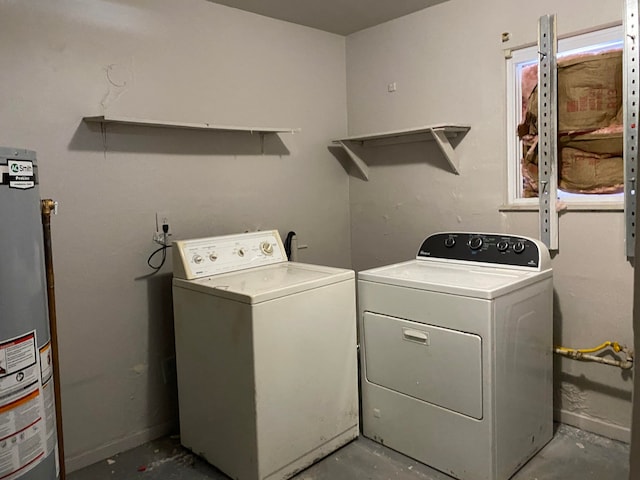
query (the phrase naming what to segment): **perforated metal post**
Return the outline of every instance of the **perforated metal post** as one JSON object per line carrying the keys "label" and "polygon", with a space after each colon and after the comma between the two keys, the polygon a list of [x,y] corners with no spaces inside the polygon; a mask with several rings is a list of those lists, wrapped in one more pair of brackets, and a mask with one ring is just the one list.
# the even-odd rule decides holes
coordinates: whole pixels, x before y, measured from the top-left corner
{"label": "perforated metal post", "polygon": [[640,82],[638,62],[639,40],[638,36],[639,32],[638,24],[639,4],[638,0],[625,0],[625,37],[623,63],[624,74],[623,79],[624,144],[624,164],[625,170],[624,179],[626,234],[626,257],[634,257],[635,243],[636,204],[637,172],[638,131],[637,127],[639,106],[638,101],[638,89]]}
{"label": "perforated metal post", "polygon": [[539,36],[538,43],[539,58],[538,69],[538,157],[540,232],[540,240],[551,250],[558,250],[558,215],[556,206],[557,202],[557,64],[556,57],[557,49],[556,20],[555,15],[546,15],[539,18],[538,29]]}

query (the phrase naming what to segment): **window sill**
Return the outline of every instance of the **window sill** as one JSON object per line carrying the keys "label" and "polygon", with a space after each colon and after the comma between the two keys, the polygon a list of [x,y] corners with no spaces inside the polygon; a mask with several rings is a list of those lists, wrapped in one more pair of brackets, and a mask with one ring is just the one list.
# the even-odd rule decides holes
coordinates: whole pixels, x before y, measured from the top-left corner
{"label": "window sill", "polygon": [[[559,213],[566,211],[599,212],[599,211],[614,212],[624,212],[624,206],[623,202],[593,202],[589,203],[586,202],[582,203],[565,203],[567,209],[559,209]],[[501,206],[497,209],[502,212],[509,212],[524,211],[535,212],[539,211],[539,204],[506,204]]]}

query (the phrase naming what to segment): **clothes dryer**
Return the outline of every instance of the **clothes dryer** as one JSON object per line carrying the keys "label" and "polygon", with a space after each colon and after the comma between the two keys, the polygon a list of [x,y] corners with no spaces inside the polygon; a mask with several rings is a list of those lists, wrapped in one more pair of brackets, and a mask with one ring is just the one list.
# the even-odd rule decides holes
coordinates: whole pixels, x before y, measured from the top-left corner
{"label": "clothes dryer", "polygon": [[359,324],[361,363],[362,422],[364,435],[461,480],[506,480],[552,438],[552,273],[548,249],[537,240],[512,235],[457,233],[432,234],[422,243],[415,260],[364,271],[358,274]]}
{"label": "clothes dryer", "polygon": [[243,480],[286,479],[358,436],[358,414],[355,279],[351,270],[289,262],[277,230],[173,242],[174,268],[173,293],[181,443],[234,479]]}

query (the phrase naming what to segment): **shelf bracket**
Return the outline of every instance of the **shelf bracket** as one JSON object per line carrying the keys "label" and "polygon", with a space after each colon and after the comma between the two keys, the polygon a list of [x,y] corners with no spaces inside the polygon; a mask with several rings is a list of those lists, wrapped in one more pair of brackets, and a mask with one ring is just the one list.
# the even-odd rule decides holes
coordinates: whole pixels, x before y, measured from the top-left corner
{"label": "shelf bracket", "polygon": [[459,162],[456,154],[446,134],[445,129],[441,128],[428,128],[438,146],[446,159],[450,165],[453,171],[457,175],[459,175]]}
{"label": "shelf bracket", "polygon": [[640,47],[638,16],[640,12],[638,0],[625,0],[625,20],[624,24],[625,36],[623,59],[623,116],[624,128],[623,132],[624,146],[623,160],[624,164],[624,197],[626,257],[635,257],[636,204],[637,198],[636,192],[638,187],[637,176],[638,131],[637,126],[640,115],[638,87],[640,87],[640,69],[637,68],[638,62],[637,58]]}
{"label": "shelf bracket", "polygon": [[348,146],[347,142],[340,140],[335,142],[342,146],[342,147],[350,158],[357,169],[364,178],[365,180],[369,180],[369,169],[365,162]]}
{"label": "shelf bracket", "polygon": [[555,15],[545,15],[539,18],[538,29],[538,50],[539,54],[538,75],[538,171],[539,181],[538,185],[540,232],[540,240],[551,250],[558,250],[558,238],[559,222],[557,208],[557,159],[558,155],[557,140],[557,51],[556,20]]}
{"label": "shelf bracket", "polygon": [[[369,168],[359,153],[359,150],[354,148],[357,144],[360,148],[394,145],[430,141],[435,141],[440,151],[447,161],[453,173],[459,176],[459,161],[454,149],[460,140],[469,130],[469,126],[450,124],[440,124],[434,125],[355,136],[331,141],[336,145],[340,145],[345,151],[365,180],[369,178]],[[451,138],[456,138],[452,143]]]}

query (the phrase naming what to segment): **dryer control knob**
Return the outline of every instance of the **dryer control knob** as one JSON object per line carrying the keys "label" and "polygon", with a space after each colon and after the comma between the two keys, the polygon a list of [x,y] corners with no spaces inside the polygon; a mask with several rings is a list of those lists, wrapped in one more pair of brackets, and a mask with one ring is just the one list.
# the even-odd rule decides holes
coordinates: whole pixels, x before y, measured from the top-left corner
{"label": "dryer control knob", "polygon": [[478,250],[482,247],[483,243],[483,241],[481,237],[474,237],[469,240],[469,247],[473,250]]}
{"label": "dryer control knob", "polygon": [[498,251],[503,252],[507,251],[509,247],[509,243],[508,242],[503,240],[504,241],[499,241],[496,246],[498,250]]}
{"label": "dryer control knob", "polygon": [[444,243],[445,247],[450,248],[452,248],[455,244],[455,238],[451,237],[447,237],[444,241]]}
{"label": "dryer control knob", "polygon": [[519,254],[525,251],[525,244],[522,242],[520,241],[516,241],[513,247],[514,252]]}
{"label": "dryer control knob", "polygon": [[271,243],[267,241],[265,241],[260,244],[260,248],[262,252],[266,255],[272,255],[273,253],[273,247]]}
{"label": "dryer control knob", "polygon": [[197,264],[201,264],[204,260],[202,256],[198,255],[194,255],[193,258],[193,262]]}

